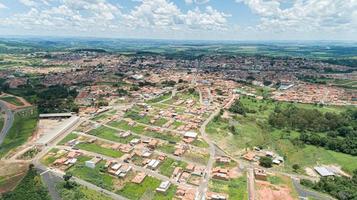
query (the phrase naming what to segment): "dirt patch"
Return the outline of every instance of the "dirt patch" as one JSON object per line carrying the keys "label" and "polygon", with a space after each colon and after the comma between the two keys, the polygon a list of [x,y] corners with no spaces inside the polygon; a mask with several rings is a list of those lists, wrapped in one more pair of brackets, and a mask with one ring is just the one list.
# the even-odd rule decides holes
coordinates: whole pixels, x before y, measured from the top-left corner
{"label": "dirt patch", "polygon": [[9,191],[13,190],[26,174],[28,167],[28,163],[24,162],[6,163],[8,162],[0,161],[0,193],[8,192]]}
{"label": "dirt patch", "polygon": [[306,166],[305,171],[308,176],[314,177],[318,177],[318,174],[311,168],[307,167]]}
{"label": "dirt patch", "polygon": [[273,185],[271,183],[263,181],[256,181],[257,191],[257,196],[259,200],[294,200],[294,199],[291,194],[291,192],[289,188],[285,186],[281,186]]}

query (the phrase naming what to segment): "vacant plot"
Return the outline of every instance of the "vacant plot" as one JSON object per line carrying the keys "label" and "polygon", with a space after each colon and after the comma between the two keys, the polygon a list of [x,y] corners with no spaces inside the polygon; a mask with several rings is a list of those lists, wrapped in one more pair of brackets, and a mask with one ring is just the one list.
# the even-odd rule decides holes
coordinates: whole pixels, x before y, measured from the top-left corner
{"label": "vacant plot", "polygon": [[123,196],[129,199],[134,200],[139,200],[146,192],[151,193],[155,193],[155,189],[160,185],[160,180],[156,179],[152,177],[147,176],[144,181],[140,184],[132,183],[130,182],[125,185],[121,190],[117,191],[118,194]]}
{"label": "vacant plot", "polygon": [[146,101],[146,103],[156,103],[166,100],[170,98],[172,94],[171,92],[166,92],[168,93],[165,93],[157,97]]}
{"label": "vacant plot", "polygon": [[111,157],[116,158],[118,158],[125,154],[124,153],[120,151],[107,148],[105,148],[97,144],[93,143],[80,143],[74,147],[91,152],[97,153],[100,154]]}
{"label": "vacant plot", "polygon": [[90,157],[80,156],[78,159],[77,163],[69,169],[73,174],[75,176],[91,183],[98,186],[111,191],[113,190],[113,177],[108,174],[101,172],[101,170],[104,166],[106,161],[102,161],[98,163],[94,169],[86,167],[84,164],[84,162],[91,159]]}
{"label": "vacant plot", "polygon": [[209,184],[209,189],[213,192],[228,194],[229,196],[228,200],[238,200],[236,199],[243,200],[247,200],[248,198],[247,185],[247,181],[246,176],[243,176],[237,179],[234,179],[227,181],[212,179]]}
{"label": "vacant plot", "polygon": [[61,140],[59,144],[62,145],[63,145],[70,141],[78,138],[78,135],[72,132],[73,133],[68,134],[65,138]]}
{"label": "vacant plot", "polygon": [[[257,100],[250,98],[243,97],[241,100],[244,106],[250,110],[254,110],[254,113],[249,113],[245,116],[239,115],[235,115],[230,119],[225,119],[219,118],[210,122],[205,130],[213,140],[222,148],[233,156],[240,156],[245,148],[251,148],[255,146],[260,146],[266,148],[274,149],[278,154],[285,157],[285,170],[293,172],[292,165],[297,164],[303,169],[305,167],[312,167],[318,164],[338,164],[347,172],[352,172],[357,166],[357,165],[351,163],[357,162],[357,157],[337,152],[335,152],[314,146],[308,145],[294,145],[292,141],[293,141],[299,137],[300,133],[293,131],[276,130],[270,127],[267,120],[270,113],[274,110],[276,103],[271,101]],[[326,106],[322,107],[309,104],[293,104],[299,107],[310,109],[317,109],[323,112],[340,112],[344,110],[344,107],[330,106]],[[278,103],[282,106],[286,106],[291,103]],[[232,133],[231,128],[233,125],[236,132]]]}
{"label": "vacant plot", "polygon": [[129,143],[132,139],[137,138],[139,137],[133,135],[123,138],[122,136],[121,138],[118,131],[111,128],[105,127],[106,126],[102,126],[100,127],[92,130],[88,133],[91,135],[97,136],[97,137],[105,139],[112,141],[118,142],[124,144],[125,144]]}
{"label": "vacant plot", "polygon": [[171,177],[173,172],[176,167],[180,167],[184,169],[186,168],[187,164],[187,163],[180,161],[175,160],[171,158],[166,158],[162,163],[159,168],[159,172],[164,175],[168,177]]}
{"label": "vacant plot", "polygon": [[0,100],[2,100],[16,106],[24,106],[23,102],[18,99],[18,98],[11,96],[3,96],[5,97],[0,97]]}

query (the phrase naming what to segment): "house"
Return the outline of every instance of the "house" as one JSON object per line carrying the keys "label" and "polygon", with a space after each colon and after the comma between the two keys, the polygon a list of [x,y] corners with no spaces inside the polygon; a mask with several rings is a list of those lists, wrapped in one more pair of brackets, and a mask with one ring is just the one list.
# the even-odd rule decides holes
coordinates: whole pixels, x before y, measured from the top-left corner
{"label": "house", "polygon": [[250,161],[254,161],[255,155],[256,154],[252,152],[248,152],[242,156],[245,160]]}
{"label": "house", "polygon": [[85,161],[85,166],[89,167],[90,168],[94,169],[97,163],[101,161],[103,159],[96,157],[92,158],[91,160]]}
{"label": "house", "polygon": [[142,183],[146,176],[148,176],[143,172],[138,173],[134,178],[133,178],[131,182],[138,184]]}
{"label": "house", "polygon": [[222,194],[210,192],[208,192],[207,195],[207,200],[224,200],[228,199],[228,198],[226,194]]}
{"label": "house", "polygon": [[133,146],[139,144],[140,143],[140,139],[136,138],[132,139],[129,143],[131,143],[129,144]]}
{"label": "house", "polygon": [[169,188],[171,184],[169,181],[164,181],[163,183],[162,181],[158,188],[156,188],[156,191],[159,192],[165,193]]}
{"label": "house", "polygon": [[212,177],[216,179],[225,180],[229,180],[229,174],[228,176],[229,171],[228,169],[224,169],[219,167],[217,167],[213,169],[212,172]]}
{"label": "house", "polygon": [[223,156],[219,156],[221,157],[217,157],[216,160],[218,163],[225,163],[226,164],[231,162],[231,159],[229,157]]}
{"label": "house", "polygon": [[152,149],[155,149],[159,142],[160,141],[156,140],[153,139],[149,141],[151,142],[148,143],[148,147]]}
{"label": "house", "polygon": [[257,180],[267,181],[267,174],[265,170],[263,169],[255,168],[254,171],[254,175]]}
{"label": "house", "polygon": [[196,139],[198,134],[197,133],[192,131],[189,131],[184,134],[184,138],[191,138]]}
{"label": "house", "polygon": [[149,169],[150,167],[150,169],[155,170],[158,166],[160,163],[160,161],[158,160],[152,159],[152,161],[151,159],[147,165]]}

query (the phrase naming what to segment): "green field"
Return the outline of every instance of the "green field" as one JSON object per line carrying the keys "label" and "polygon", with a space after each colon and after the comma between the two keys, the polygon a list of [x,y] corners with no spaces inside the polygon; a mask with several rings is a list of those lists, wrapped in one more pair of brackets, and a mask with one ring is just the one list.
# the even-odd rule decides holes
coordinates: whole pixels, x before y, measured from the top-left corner
{"label": "green field", "polygon": [[89,132],[90,135],[92,135],[105,139],[112,141],[117,142],[124,144],[130,143],[129,142],[133,139],[138,138],[137,136],[131,135],[125,138],[120,137],[118,131],[111,128],[105,127],[106,126],[101,126],[101,127],[94,129],[90,131]]}
{"label": "green field", "polygon": [[79,186],[79,185],[71,189],[68,189],[64,187],[64,182],[59,184],[58,183],[57,187],[60,193],[62,199],[69,200],[76,200],[80,199],[87,200],[111,200],[113,199],[103,194],[96,191],[83,186]]}
{"label": "green field", "polygon": [[10,150],[15,148],[24,144],[33,133],[35,130],[37,125],[38,117],[37,111],[33,111],[27,110],[29,111],[23,111],[15,114],[14,119],[13,125],[12,126],[5,138],[2,145],[0,147],[0,157],[2,157],[10,151]]}
{"label": "green field", "polygon": [[160,185],[160,181],[159,180],[152,177],[147,176],[144,181],[140,184],[138,184],[130,182],[126,183],[126,184],[121,190],[117,191],[118,194],[123,196],[129,199],[134,200],[138,200],[146,193],[153,194],[155,193],[155,189]]}
{"label": "green field", "polygon": [[146,101],[146,103],[156,103],[166,100],[170,98],[172,93],[170,92],[166,93],[164,93],[164,94],[152,99]]}
{"label": "green field", "polygon": [[180,137],[166,132],[162,133],[160,133],[158,132],[145,130],[145,126],[139,124],[139,125],[137,124],[133,126],[129,126],[127,122],[123,121],[118,121],[120,122],[111,122],[107,125],[124,130],[131,131],[137,134],[139,134],[155,138],[170,141],[174,142],[178,142],[182,139]]}
{"label": "green field", "polygon": [[180,168],[185,169],[187,165],[187,163],[181,161],[177,161],[171,158],[167,158],[160,164],[159,171],[160,173],[168,177],[172,177],[171,176],[173,172],[176,167],[182,167]]}
{"label": "green field", "polygon": [[118,158],[125,154],[121,152],[120,151],[106,148],[100,146],[100,145],[93,143],[80,143],[74,147],[91,152],[97,153],[100,154],[111,157],[116,158]]}
{"label": "green field", "polygon": [[242,176],[242,177],[235,179],[234,179],[227,181],[214,179],[210,180],[209,187],[211,191],[219,193],[224,193],[229,195],[228,199],[231,200],[247,200],[248,198],[247,185],[247,180],[246,176]]}
{"label": "green field", "polygon": [[85,161],[90,160],[91,158],[83,156],[79,156],[77,163],[68,170],[72,172],[74,176],[75,176],[91,183],[98,186],[111,191],[113,190],[113,177],[108,174],[101,172],[100,169],[104,167],[106,161],[102,161],[98,163],[94,169],[89,168],[84,165]]}
{"label": "green field", "polygon": [[[260,146],[273,149],[282,156],[285,156],[285,170],[292,171],[292,164],[299,164],[302,169],[305,167],[312,167],[318,164],[339,164],[347,172],[351,173],[355,169],[357,169],[357,165],[352,163],[357,163],[357,157],[346,154],[335,152],[318,147],[309,145],[294,145],[291,141],[295,138],[299,138],[300,132],[292,131],[277,130],[270,127],[267,121],[268,116],[273,110],[276,104],[271,101],[260,101],[253,99],[243,97],[241,101],[244,105],[251,110],[255,110],[256,113],[248,113],[246,117],[240,115],[236,115],[230,119],[222,119],[214,120],[209,123],[206,130],[209,135],[219,146],[232,155],[238,156],[243,152],[245,148],[250,148],[256,146]],[[323,112],[340,112],[346,109],[343,107],[332,106],[327,107],[327,106],[322,107],[309,104],[293,104],[299,107],[309,109],[317,109]],[[237,132],[234,134],[230,132],[229,128],[233,124]],[[286,106],[290,103],[280,103],[281,106]],[[303,170],[299,172],[303,174]]]}
{"label": "green field", "polygon": [[78,137],[78,135],[72,132],[72,133],[69,134],[63,139],[58,143],[61,145],[63,145],[70,141],[74,139],[77,139]]}
{"label": "green field", "polygon": [[25,105],[17,98],[12,96],[3,96],[5,97],[0,97],[0,101],[1,100],[5,101],[16,106],[21,106]]}

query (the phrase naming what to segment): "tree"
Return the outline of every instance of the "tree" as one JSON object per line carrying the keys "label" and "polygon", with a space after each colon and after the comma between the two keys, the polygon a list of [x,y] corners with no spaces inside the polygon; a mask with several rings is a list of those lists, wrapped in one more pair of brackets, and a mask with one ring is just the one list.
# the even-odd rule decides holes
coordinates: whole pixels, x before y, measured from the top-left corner
{"label": "tree", "polygon": [[272,167],[273,161],[272,163],[272,158],[265,156],[266,157],[261,157],[259,160],[259,165],[263,167],[269,168]]}
{"label": "tree", "polygon": [[300,166],[297,164],[293,164],[292,167],[295,172],[298,172],[296,171],[300,169]]}

